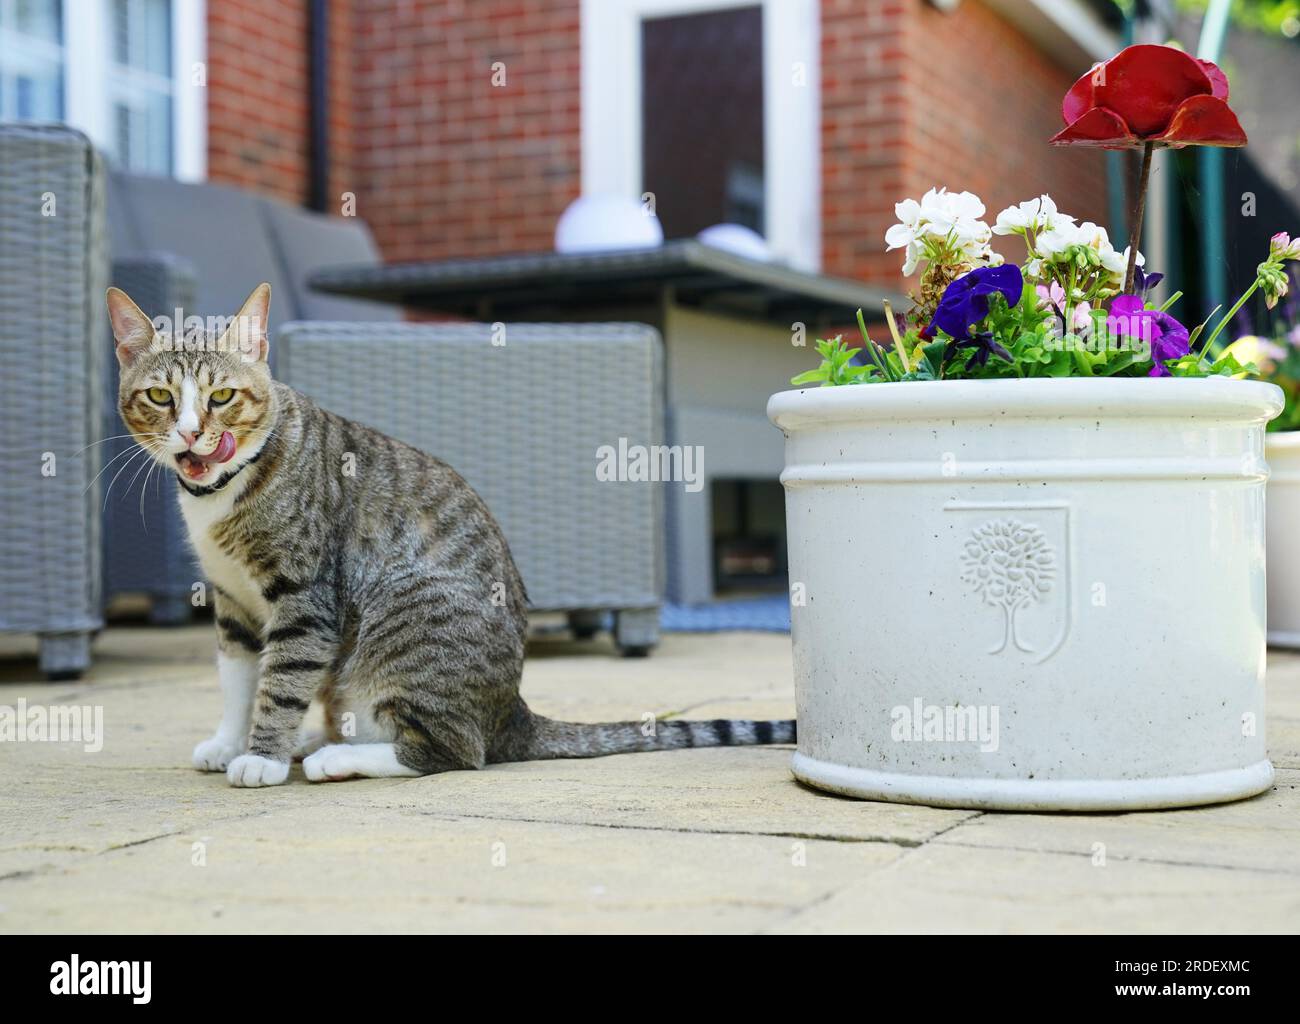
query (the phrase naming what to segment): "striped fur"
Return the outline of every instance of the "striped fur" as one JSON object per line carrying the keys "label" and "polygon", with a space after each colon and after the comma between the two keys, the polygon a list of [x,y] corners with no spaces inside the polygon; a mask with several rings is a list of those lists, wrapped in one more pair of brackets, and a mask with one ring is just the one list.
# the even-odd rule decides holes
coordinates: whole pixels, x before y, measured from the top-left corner
{"label": "striped fur", "polygon": [[199,438],[210,451],[225,430],[237,439],[236,456],[197,481],[179,473],[182,510],[206,575],[214,583],[218,644],[225,659],[257,664],[257,687],[247,734],[234,745],[270,762],[288,763],[311,700],[322,701],[330,743],[393,744],[397,762],[408,774],[482,768],[486,763],[725,745],[794,742],[794,722],[665,720],[651,729],[642,723],[578,724],[552,721],[532,713],[519,695],[527,622],[525,590],[501,530],[482,500],[450,466],[412,447],[317,407],[310,399],[270,378],[263,351],[253,358],[221,336],[177,344],[161,334],[131,343],[133,323],[119,309],[113,316],[123,367],[119,408],[141,444],[166,435],[169,446],[150,448],[156,460],[175,470],[182,453],[170,441],[175,423],[143,394],[153,383],[195,381],[199,399],[218,387],[234,387],[237,396],[225,405],[198,409]]}

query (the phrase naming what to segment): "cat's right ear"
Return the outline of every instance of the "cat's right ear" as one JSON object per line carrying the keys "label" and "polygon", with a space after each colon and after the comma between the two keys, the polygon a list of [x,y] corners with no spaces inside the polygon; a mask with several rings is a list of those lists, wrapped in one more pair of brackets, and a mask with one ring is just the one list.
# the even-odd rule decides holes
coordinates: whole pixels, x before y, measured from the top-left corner
{"label": "cat's right ear", "polygon": [[121,366],[128,366],[151,345],[155,331],[153,323],[126,294],[118,288],[110,287],[105,295],[116,345],[116,353]]}

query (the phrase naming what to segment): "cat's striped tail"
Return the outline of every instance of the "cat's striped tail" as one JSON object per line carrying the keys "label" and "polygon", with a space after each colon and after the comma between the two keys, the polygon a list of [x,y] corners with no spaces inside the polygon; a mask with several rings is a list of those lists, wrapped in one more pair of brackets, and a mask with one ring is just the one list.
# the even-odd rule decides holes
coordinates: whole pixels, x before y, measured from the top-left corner
{"label": "cat's striped tail", "polygon": [[722,719],[696,720],[673,718],[657,720],[647,716],[645,721],[589,724],[558,721],[539,716],[524,708],[513,720],[510,738],[488,760],[505,761],[598,757],[615,754],[703,747],[775,744],[790,744],[796,742],[796,722],[792,720],[759,721]]}

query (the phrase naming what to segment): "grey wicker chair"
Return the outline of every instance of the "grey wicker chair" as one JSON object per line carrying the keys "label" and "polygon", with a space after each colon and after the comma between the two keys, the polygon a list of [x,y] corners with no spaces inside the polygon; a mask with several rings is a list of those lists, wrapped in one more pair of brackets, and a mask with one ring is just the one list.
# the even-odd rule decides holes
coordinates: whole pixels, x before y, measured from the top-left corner
{"label": "grey wicker chair", "polygon": [[103,376],[109,346],[102,298],[107,279],[103,169],[94,149],[81,133],[60,126],[0,125],[0,350],[4,355],[6,394],[0,405],[0,482],[0,629],[39,634],[41,669],[52,677],[74,676],[89,666],[92,634],[102,626],[99,485]]}
{"label": "grey wicker chair", "polygon": [[652,483],[599,480],[597,474],[598,450],[605,445],[663,443],[660,404],[662,344],[654,328],[631,324],[457,324],[443,325],[299,322],[283,325],[278,336],[279,377],[335,412],[365,423],[448,461],[480,493],[502,526],[535,610],[564,610],[579,635],[590,633],[612,611],[615,640],[624,654],[644,654],[657,642],[662,588],[662,487]]}

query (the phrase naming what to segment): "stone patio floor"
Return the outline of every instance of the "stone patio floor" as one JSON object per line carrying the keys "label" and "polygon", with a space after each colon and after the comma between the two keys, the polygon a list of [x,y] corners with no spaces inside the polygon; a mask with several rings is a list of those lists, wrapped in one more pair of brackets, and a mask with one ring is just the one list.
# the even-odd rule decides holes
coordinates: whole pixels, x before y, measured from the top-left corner
{"label": "stone patio floor", "polygon": [[[296,767],[287,786],[244,791],[188,767],[192,745],[209,735],[220,713],[210,625],[174,629],[116,625],[99,636],[94,671],[75,683],[42,683],[21,639],[0,648],[0,703],[102,704],[106,740],[98,754],[74,744],[0,742],[0,932],[844,932],[1295,932],[1300,924],[1300,655],[1270,654],[1268,741],[1278,780],[1272,791],[1247,802],[1204,809],[1116,815],[1050,815],[982,813],[846,800],[803,788],[788,773],[789,748],[710,749],[509,765],[426,778],[309,785]],[[555,637],[536,641],[525,669],[524,694],[539,712],[579,720],[637,718],[648,711],[698,717],[787,717],[793,714],[789,637],[777,635],[671,635],[648,660],[618,660],[602,640],[580,645]]]}

